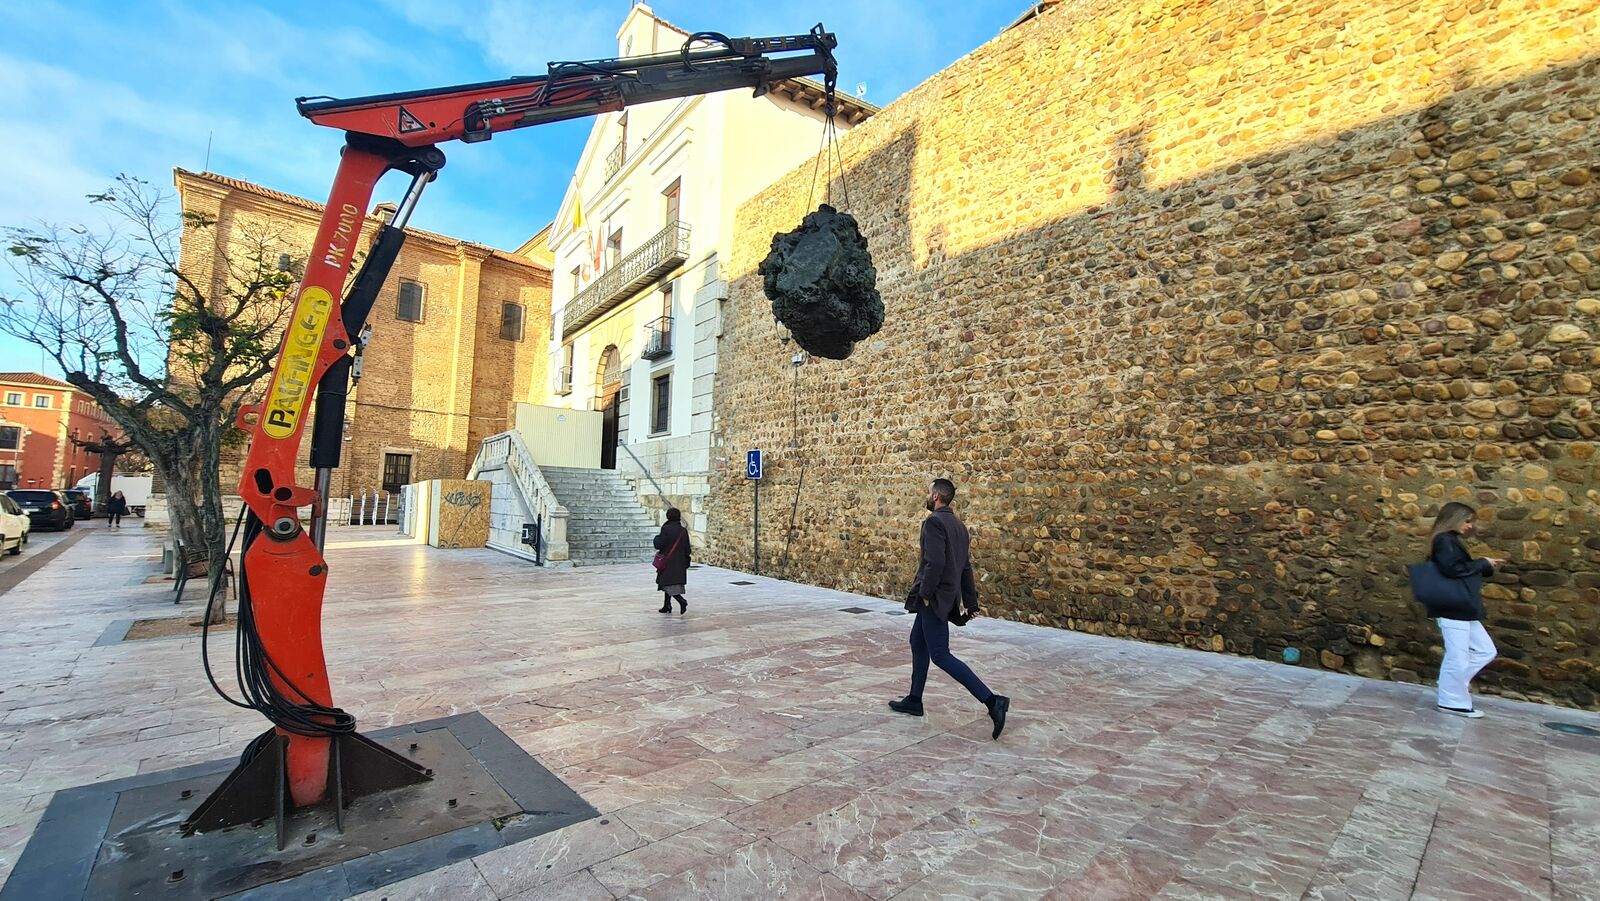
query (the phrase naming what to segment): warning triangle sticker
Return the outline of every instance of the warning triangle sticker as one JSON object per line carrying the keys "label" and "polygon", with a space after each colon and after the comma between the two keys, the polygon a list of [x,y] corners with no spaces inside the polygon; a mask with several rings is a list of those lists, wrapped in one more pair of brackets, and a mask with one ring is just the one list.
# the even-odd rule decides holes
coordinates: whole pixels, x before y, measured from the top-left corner
{"label": "warning triangle sticker", "polygon": [[398,129],[399,133],[403,134],[421,131],[425,131],[426,127],[420,120],[403,107],[400,107],[398,114]]}

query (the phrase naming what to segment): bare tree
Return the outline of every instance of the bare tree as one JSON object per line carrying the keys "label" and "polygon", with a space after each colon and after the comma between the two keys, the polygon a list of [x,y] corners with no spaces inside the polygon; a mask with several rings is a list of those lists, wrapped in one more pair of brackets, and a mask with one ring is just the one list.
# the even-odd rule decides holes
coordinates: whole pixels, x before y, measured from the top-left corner
{"label": "bare tree", "polygon": [[[4,231],[13,278],[0,328],[43,349],[63,371],[68,382],[95,400],[163,476],[173,526],[186,545],[205,549],[209,573],[220,574],[226,558],[226,538],[219,473],[223,443],[241,438],[234,428],[240,406],[254,396],[257,383],[271,371],[297,278],[294,265],[284,265],[285,236],[265,226],[252,231],[241,227],[230,234],[224,249],[215,238],[218,222],[196,214],[174,215],[171,195],[124,174],[105,192],[88,198],[109,214],[104,227],[8,227]],[[190,278],[196,261],[180,261],[178,251],[187,228],[191,247],[214,251],[210,278]]]}

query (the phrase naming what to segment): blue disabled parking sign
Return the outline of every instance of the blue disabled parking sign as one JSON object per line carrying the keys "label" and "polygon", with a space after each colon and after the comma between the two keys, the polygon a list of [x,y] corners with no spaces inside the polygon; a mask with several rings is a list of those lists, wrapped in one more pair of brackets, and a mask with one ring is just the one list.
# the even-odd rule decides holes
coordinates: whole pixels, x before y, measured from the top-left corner
{"label": "blue disabled parking sign", "polygon": [[747,451],[747,479],[754,480],[758,480],[762,478],[762,468],[763,464],[762,455],[762,451],[757,449]]}

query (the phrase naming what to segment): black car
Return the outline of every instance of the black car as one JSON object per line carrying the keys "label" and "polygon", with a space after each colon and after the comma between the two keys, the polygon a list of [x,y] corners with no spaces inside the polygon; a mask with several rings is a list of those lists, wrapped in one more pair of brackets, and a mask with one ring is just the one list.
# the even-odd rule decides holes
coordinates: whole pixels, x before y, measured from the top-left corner
{"label": "black car", "polygon": [[67,529],[74,525],[75,519],[71,502],[58,491],[41,489],[17,489],[6,492],[22,509],[29,517],[33,528],[44,528]]}
{"label": "black car", "polygon": [[88,520],[93,518],[94,514],[93,500],[89,493],[78,489],[58,489],[59,493],[65,496],[71,503],[72,512],[76,520]]}

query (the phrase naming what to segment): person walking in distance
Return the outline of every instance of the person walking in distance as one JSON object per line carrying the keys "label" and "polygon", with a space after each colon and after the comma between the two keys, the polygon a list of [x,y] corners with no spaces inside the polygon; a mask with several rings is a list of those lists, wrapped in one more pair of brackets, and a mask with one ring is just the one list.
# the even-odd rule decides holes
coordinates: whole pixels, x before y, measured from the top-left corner
{"label": "person walking in distance", "polygon": [[959,625],[981,614],[970,557],[970,539],[965,527],[950,508],[956,489],[951,481],[943,478],[932,481],[924,503],[930,514],[922,523],[920,537],[921,562],[905,608],[915,615],[910,636],[913,666],[910,693],[902,699],[888,702],[891,710],[919,717],[924,713],[922,698],[930,662],[942,669],[985,705],[993,723],[992,738],[998,739],[1005,725],[1010,699],[992,692],[972,670],[949,651],[949,623],[954,620]]}
{"label": "person walking in distance", "polygon": [[1465,582],[1472,602],[1471,609],[1453,611],[1458,618],[1437,617],[1436,621],[1441,632],[1445,649],[1437,684],[1437,707],[1442,712],[1469,718],[1481,718],[1484,714],[1474,708],[1469,691],[1470,682],[1496,655],[1496,647],[1483,625],[1486,614],[1481,595],[1481,581],[1506,563],[1498,558],[1473,559],[1462,539],[1473,534],[1476,526],[1475,510],[1466,504],[1451,502],[1442,507],[1432,528],[1430,560],[1443,576]]}
{"label": "person walking in distance", "polygon": [[668,508],[666,519],[652,543],[658,552],[655,558],[654,565],[657,570],[656,582],[659,590],[663,592],[663,605],[658,612],[670,613],[673,599],[678,600],[680,614],[686,613],[687,603],[684,597],[687,573],[691,558],[687,529],[682,524],[680,511],[676,508]]}
{"label": "person walking in distance", "polygon": [[115,491],[107,501],[108,528],[120,529],[120,520],[128,511],[128,506],[122,491]]}

